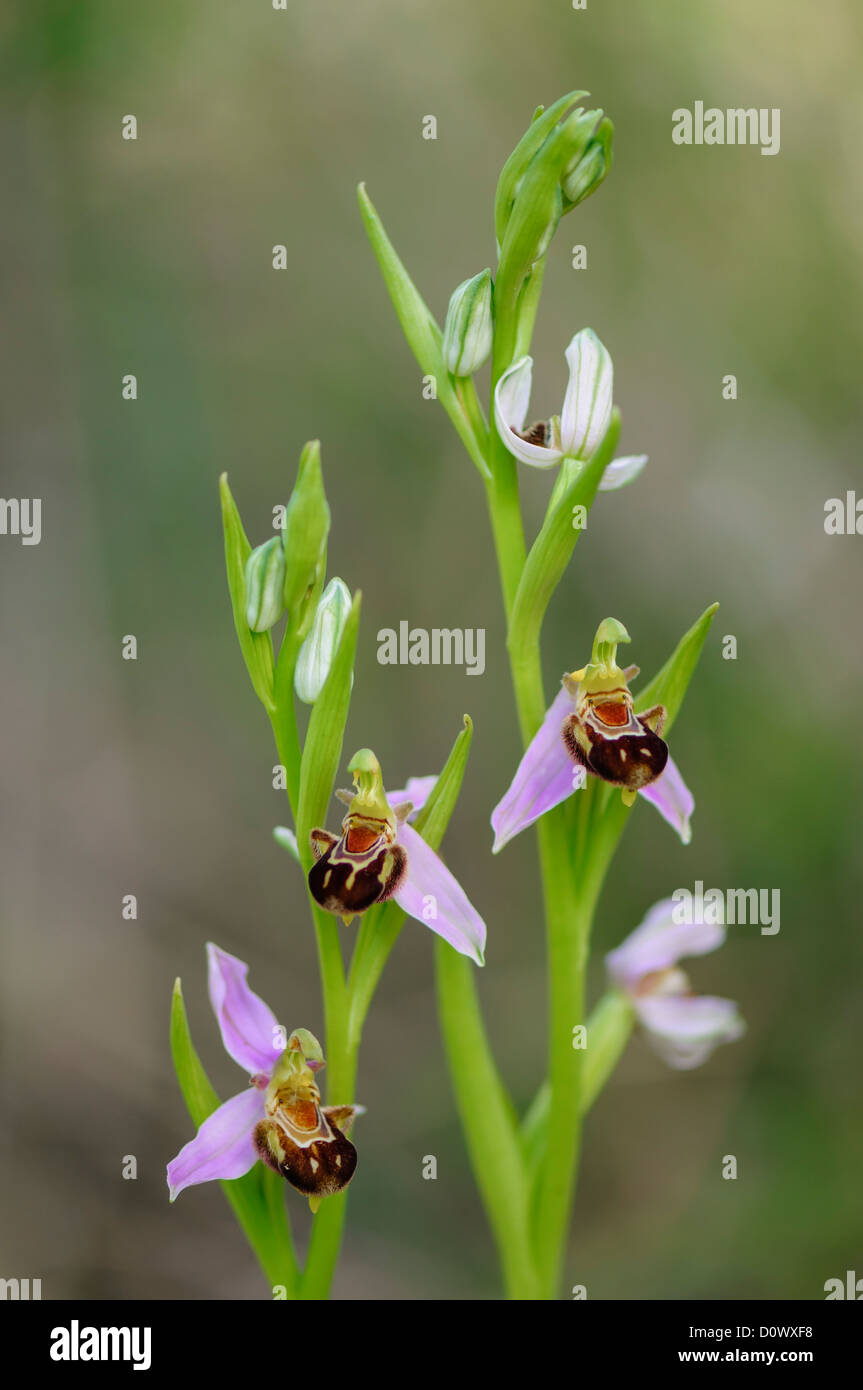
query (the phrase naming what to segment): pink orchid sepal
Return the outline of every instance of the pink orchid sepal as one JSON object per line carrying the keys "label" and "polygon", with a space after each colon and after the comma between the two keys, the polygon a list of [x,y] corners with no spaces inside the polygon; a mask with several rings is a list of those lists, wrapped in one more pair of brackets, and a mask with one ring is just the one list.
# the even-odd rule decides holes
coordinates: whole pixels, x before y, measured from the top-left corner
{"label": "pink orchid sepal", "polygon": [[713,923],[680,923],[675,920],[676,900],[669,898],[654,905],[627,939],[605,958],[611,982],[631,1000],[637,1019],[654,1049],[674,1069],[691,1069],[703,1063],[719,1045],[739,1039],[746,1029],[735,1002],[715,996],[693,994],[687,975],[679,967],[680,959],[703,955],[717,949],[726,939],[725,925]]}

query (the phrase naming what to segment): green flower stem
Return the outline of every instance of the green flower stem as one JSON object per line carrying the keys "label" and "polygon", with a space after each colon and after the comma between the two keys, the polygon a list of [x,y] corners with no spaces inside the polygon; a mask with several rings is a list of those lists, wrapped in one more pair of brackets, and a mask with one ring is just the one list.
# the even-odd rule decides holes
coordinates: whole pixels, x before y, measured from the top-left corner
{"label": "green flower stem", "polygon": [[302,1301],[324,1300],[328,1298],[340,1251],[347,1208],[348,1189],[336,1195],[325,1199],[314,1218],[305,1267],[299,1285],[298,1298]]}
{"label": "green flower stem", "polygon": [[[492,481],[486,483],[486,493],[494,541],[506,617],[509,623],[525,560],[526,549],[519,502],[517,477],[514,468],[509,471],[498,471]],[[494,453],[493,443],[490,452]]]}
{"label": "green flower stem", "polygon": [[515,352],[518,329],[517,306],[508,307],[505,303],[496,301],[496,320],[492,361],[490,407],[491,423],[488,436],[488,467],[491,477],[486,484],[487,499],[492,527],[507,621],[511,614],[526,557],[526,549],[520,504],[516,461],[500,438],[494,422],[494,392],[499,378],[511,363]]}
{"label": "green flower stem", "polygon": [[[325,1199],[314,1217],[305,1266],[300,1280],[298,1296],[300,1300],[324,1300],[328,1297],[339,1256],[346,1215],[349,1188],[336,1195]],[[321,955],[321,965],[327,1021],[327,1067],[329,1075],[327,1090],[328,1104],[350,1104],[354,1102],[359,1045],[350,1046],[346,1035],[347,1011],[346,998],[341,1007],[341,1015],[336,1030],[331,1034],[330,1009],[334,992],[332,973]],[[344,974],[340,947],[338,965],[342,980],[341,988],[344,992]]]}
{"label": "green flower stem", "polygon": [[301,749],[297,724],[294,694],[294,676],[302,639],[289,629],[285,635],[276,665],[274,683],[274,709],[268,711],[280,762],[286,768],[287,793],[295,825],[300,791]]}
{"label": "green flower stem", "polygon": [[527,1301],[541,1297],[541,1287],[532,1256],[529,1226],[529,1189],[522,1161],[519,1138],[508,1099],[503,1088],[487,1042],[478,1001],[473,963],[453,950],[445,941],[435,942],[436,976],[440,1021],[453,1086],[475,1176],[499,1250],[508,1297]]}
{"label": "green flower stem", "polygon": [[456,379],[455,384],[456,393],[481,451],[483,459],[487,457],[489,442],[489,427],[481,404],[477,395],[476,388],[472,377]]}
{"label": "green flower stem", "polygon": [[[350,674],[353,666],[359,610],[357,594],[330,676],[314,709],[306,739],[308,758],[301,752],[295,714],[293,679],[301,638],[289,629],[285,636],[276,669],[274,689],[276,707],[271,719],[279,756],[287,771],[287,788],[297,828],[298,853],[305,874],[313,861],[308,834],[313,825],[324,822],[340,753],[350,694]],[[337,918],[325,912],[309,897],[316,937],[324,1007],[327,1068],[327,1101],[331,1104],[353,1103],[357,1064],[356,1049],[348,1045],[347,985]],[[338,1259],[346,1210],[347,1192],[325,1200],[315,1215],[305,1268],[299,1280],[297,1296],[302,1299],[326,1299]]]}
{"label": "green flower stem", "polygon": [[[571,844],[566,809],[560,806],[542,818],[537,827],[548,945],[549,1037],[549,1077],[550,1089],[548,1139],[536,1210],[536,1256],[545,1298],[554,1298],[571,1213],[579,1152],[583,1052],[572,1047],[572,1027],[584,1022],[584,996],[588,941],[601,878],[592,885],[589,876],[577,882],[570,870]],[[507,611],[512,620],[508,645],[513,685],[523,742],[526,748],[545,716],[540,649],[541,624],[547,603],[579,535],[571,529],[571,506],[576,500],[590,506],[619,427],[615,421],[595,458],[581,472],[566,491],[553,517],[548,518],[527,563],[522,565],[515,591],[503,589]],[[493,499],[498,508],[519,508],[517,495],[496,493]],[[492,513],[495,540],[513,529]],[[503,576],[506,562],[499,548],[499,562]]]}
{"label": "green flower stem", "polygon": [[549,1014],[548,1058],[550,1093],[548,1136],[536,1214],[536,1247],[538,1264],[544,1276],[546,1297],[554,1296],[572,1205],[580,1146],[583,1051],[573,1048],[573,1028],[585,1021],[585,970],[589,935],[596,898],[582,881],[577,889],[569,868],[566,816],[560,806],[543,818],[539,825],[540,862],[547,927]]}
{"label": "green flower stem", "polygon": [[[631,1036],[635,1014],[629,997],[617,990],[609,990],[590,1013],[587,1025],[587,1045],[584,1057],[580,1103],[582,1118],[587,1114],[612,1074]],[[551,1088],[546,1080],[541,1085],[522,1122],[522,1140],[526,1155],[535,1159],[544,1152],[550,1111]]]}
{"label": "green flower stem", "polygon": [[[548,939],[550,1111],[549,1140],[537,1214],[537,1264],[542,1276],[542,1297],[553,1298],[572,1202],[580,1137],[579,1113],[581,1106],[581,1053],[572,1048],[572,1026],[583,1021],[584,976],[587,944],[595,899],[579,899],[569,870],[570,849],[564,808],[558,808],[542,818],[537,827]],[[525,748],[543,720],[545,710],[538,633],[534,639],[510,649],[511,671],[523,741]]]}
{"label": "green flower stem", "polygon": [[[315,925],[324,1003],[327,1069],[327,1104],[352,1104],[355,1098],[358,1046],[350,1046],[347,1034],[348,1009],[345,973],[337,920],[312,902],[312,913]],[[298,1297],[302,1300],[322,1300],[327,1299],[338,1259],[346,1214],[348,1190],[324,1200],[314,1218],[305,1266],[300,1282]]]}
{"label": "green flower stem", "polygon": [[[300,1274],[285,1206],[285,1183],[283,1178],[272,1170],[260,1165],[260,1175],[268,1216],[267,1242],[258,1256],[272,1287],[283,1285],[290,1300],[298,1296]],[[268,1253],[273,1247],[275,1251],[275,1260]],[[226,1182],[225,1187],[229,1188],[231,1184]]]}

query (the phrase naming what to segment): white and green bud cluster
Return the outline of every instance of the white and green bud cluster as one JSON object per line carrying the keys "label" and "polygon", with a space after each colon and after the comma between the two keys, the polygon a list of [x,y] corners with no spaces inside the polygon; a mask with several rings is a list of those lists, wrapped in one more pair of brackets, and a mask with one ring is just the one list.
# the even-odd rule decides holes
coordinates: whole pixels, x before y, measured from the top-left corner
{"label": "white and green bud cluster", "polygon": [[600,184],[610,168],[613,126],[600,109],[586,110],[572,105],[585,92],[573,92],[545,111],[540,108],[501,172],[495,203],[495,226],[500,256],[496,284],[501,304],[516,296],[522,282],[546,252],[561,217],[592,193]]}

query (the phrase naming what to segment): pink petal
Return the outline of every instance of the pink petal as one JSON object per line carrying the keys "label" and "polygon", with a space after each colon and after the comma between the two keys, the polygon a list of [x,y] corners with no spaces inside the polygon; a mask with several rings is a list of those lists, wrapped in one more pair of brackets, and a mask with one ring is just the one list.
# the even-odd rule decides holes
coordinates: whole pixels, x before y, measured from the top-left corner
{"label": "pink petal", "polygon": [[736,1040],[746,1029],[733,1001],[712,996],[647,996],[634,1001],[637,1015],[652,1045],[666,1063],[676,1069],[690,1069],[703,1063],[718,1045]]}
{"label": "pink petal", "polygon": [[665,769],[658,779],[640,790],[639,794],[656,806],[662,816],[679,835],[684,844],[689,844],[692,834],[690,819],[695,805],[693,796],[684,782],[674,760],[669,756]]}
{"label": "pink petal", "polygon": [[412,803],[413,809],[408,819],[412,822],[418,813],[422,810],[432,791],[438,779],[436,774],[427,776],[409,778],[405,788],[394,792],[387,792],[387,799],[392,807],[407,801]]}
{"label": "pink petal", "polygon": [[224,1103],[203,1122],[196,1135],[166,1167],[171,1201],[186,1187],[212,1180],[239,1178],[249,1171],[258,1157],[252,1136],[255,1125],[264,1115],[263,1093],[251,1087]]}
{"label": "pink petal", "polygon": [[409,824],[402,823],[398,829],[398,840],[407,852],[407,868],[401,884],[394,894],[395,899],[404,910],[449,942],[457,951],[470,957],[482,966],[486,937],[486,926],[457,881],[434,851]]}
{"label": "pink petal", "polygon": [[249,987],[246,981],[248,965],[208,942],[209,980],[210,1000],[220,1028],[224,1046],[231,1057],[250,1074],[263,1073],[269,1076],[279,1053],[285,1049],[280,1045],[277,1020],[269,1008]]}
{"label": "pink petal", "polygon": [[725,929],[722,925],[703,923],[680,924],[674,921],[673,913],[680,905],[670,897],[654,905],[637,928],[628,936],[620,946],[606,956],[606,964],[612,978],[624,988],[634,986],[645,975],[674,966],[681,958],[702,955],[719,947],[725,940]]}
{"label": "pink petal", "polygon": [[573,711],[573,700],[563,685],[522,759],[509,789],[492,814],[491,823],[495,833],[493,853],[499,852],[508,841],[538,819],[544,813],[564,800],[582,785],[585,779],[584,769],[572,763],[561,736],[564,719]]}

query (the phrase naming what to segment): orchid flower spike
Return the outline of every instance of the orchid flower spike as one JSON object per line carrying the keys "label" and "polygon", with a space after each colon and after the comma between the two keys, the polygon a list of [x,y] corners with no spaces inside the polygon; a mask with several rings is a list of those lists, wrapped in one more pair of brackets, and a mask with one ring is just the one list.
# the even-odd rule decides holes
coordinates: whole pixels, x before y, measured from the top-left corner
{"label": "orchid flower spike", "polygon": [[[494,407],[497,430],[507,449],[522,462],[538,468],[552,468],[565,458],[586,461],[592,456],[608,429],[613,407],[613,366],[609,354],[592,329],[583,329],[573,337],[565,354],[569,369],[569,380],[560,417],[525,428],[531,393],[533,364],[530,356],[521,357],[501,375],[494,390]],[[616,459],[606,467],[599,490],[614,490],[635,479],[648,461],[646,454]]]}
{"label": "orchid flower spike", "polygon": [[617,644],[631,640],[623,625],[610,617],[599,624],[589,666],[564,676],[561,689],[523,757],[507,793],[493,811],[491,821],[496,836],[492,852],[498,852],[510,839],[584,786],[588,773],[620,787],[625,803],[630,806],[638,793],[653,803],[686,844],[690,839],[694,801],[660,735],[666,712],[661,704],[637,716],[627,683],[638,675],[638,667],[619,668],[616,658]]}
{"label": "orchid flower spike", "polygon": [[437,855],[407,821],[420,810],[434,783],[434,778],[411,779],[406,792],[394,793],[390,801],[384,789],[380,764],[371,749],[361,749],[347,766],[354,778],[356,791],[337,791],[337,796],[349,806],[339,836],[324,829],[312,829],[311,842],[316,861],[308,873],[309,890],[320,907],[342,917],[346,924],[375,904],[393,898],[407,914],[424,923],[458,950],[482,966],[487,927],[451,873]]}
{"label": "orchid flower spike", "polygon": [[250,1086],[218,1107],[201,1125],[196,1135],[166,1167],[171,1201],[187,1186],[220,1179],[233,1179],[243,1176],[260,1159],[285,1177],[290,1184],[309,1197],[313,1213],[323,1198],[339,1192],[350,1182],[358,1161],[355,1147],[345,1135],[362,1107],[348,1105],[323,1107],[314,1074],[326,1064],[318,1040],[306,1029],[296,1029],[288,1038],[268,1006],[247,986],[247,964],[208,942],[209,995],[227,1053],[250,1075]]}
{"label": "orchid flower spike", "polygon": [[723,924],[700,922],[679,922],[680,903],[668,898],[652,906],[642,922],[618,948],[606,956],[606,965],[612,982],[630,998],[637,1017],[651,1045],[668,1064],[677,1069],[692,1069],[706,1060],[718,1045],[738,1039],[746,1029],[734,1002],[720,997],[693,995],[687,976],[677,965],[682,958],[703,955],[719,947],[727,936]]}

